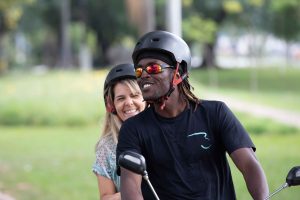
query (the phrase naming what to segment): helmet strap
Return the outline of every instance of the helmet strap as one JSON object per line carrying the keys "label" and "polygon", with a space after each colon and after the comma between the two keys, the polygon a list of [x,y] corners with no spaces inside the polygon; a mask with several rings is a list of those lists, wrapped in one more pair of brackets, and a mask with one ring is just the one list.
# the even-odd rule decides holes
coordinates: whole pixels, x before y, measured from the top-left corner
{"label": "helmet strap", "polygon": [[173,91],[175,90],[175,86],[182,82],[187,76],[187,75],[186,71],[182,76],[177,76],[179,69],[180,64],[177,62],[175,71],[172,82],[170,85],[170,89],[169,90],[165,95],[158,99],[158,102],[160,102],[160,109],[163,110],[165,106],[165,101],[168,100],[168,99]]}

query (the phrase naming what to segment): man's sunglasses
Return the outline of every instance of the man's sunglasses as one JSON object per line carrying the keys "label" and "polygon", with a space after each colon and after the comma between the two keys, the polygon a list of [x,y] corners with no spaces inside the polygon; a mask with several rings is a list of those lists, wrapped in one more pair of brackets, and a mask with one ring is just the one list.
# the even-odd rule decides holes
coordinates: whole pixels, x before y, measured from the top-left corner
{"label": "man's sunglasses", "polygon": [[149,64],[145,67],[144,68],[141,66],[136,66],[135,69],[135,74],[137,78],[140,78],[142,74],[143,71],[145,71],[149,74],[156,74],[161,73],[164,71],[162,70],[168,68],[172,68],[174,67],[164,64],[150,63],[152,64]]}

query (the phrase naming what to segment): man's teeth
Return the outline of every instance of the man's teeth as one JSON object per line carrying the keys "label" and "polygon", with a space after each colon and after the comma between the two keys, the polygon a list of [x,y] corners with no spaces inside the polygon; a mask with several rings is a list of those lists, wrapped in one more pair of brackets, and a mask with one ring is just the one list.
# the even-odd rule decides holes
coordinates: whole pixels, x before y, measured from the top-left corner
{"label": "man's teeth", "polygon": [[151,86],[151,84],[147,84],[143,85],[143,88],[146,88]]}

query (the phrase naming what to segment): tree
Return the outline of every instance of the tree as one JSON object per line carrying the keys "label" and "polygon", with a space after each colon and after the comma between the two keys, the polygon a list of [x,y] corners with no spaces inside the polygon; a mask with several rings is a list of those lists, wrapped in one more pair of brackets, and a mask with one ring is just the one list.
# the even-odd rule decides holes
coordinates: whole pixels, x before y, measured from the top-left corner
{"label": "tree", "polygon": [[300,20],[299,22],[300,14],[300,2],[296,0],[288,0],[284,1],[274,0],[270,2],[270,8],[272,15],[271,25],[270,29],[276,36],[285,40],[287,44],[286,53],[286,57],[287,63],[288,65],[289,49],[289,43],[299,40],[300,36]]}
{"label": "tree", "polygon": [[42,64],[52,68],[56,67],[61,66],[62,55],[62,50],[61,52],[63,42],[62,31],[63,27],[61,25],[61,9],[62,1],[58,0],[36,0],[36,3],[34,4],[24,6],[24,15],[21,20],[18,29],[25,34],[27,39],[31,45],[31,50],[32,64]]}
{"label": "tree", "polygon": [[300,2],[297,0],[287,0],[283,1],[277,0],[274,0],[270,1],[270,9],[272,13],[272,22],[271,31],[276,35],[281,38],[285,39],[287,41],[291,41],[296,39],[299,37],[300,29],[300,20],[299,22],[300,14]]}
{"label": "tree", "polygon": [[[215,48],[216,37],[217,31],[221,24],[225,19],[227,15],[226,11],[224,9],[222,1],[214,0],[191,1],[184,1],[183,5],[184,7],[184,11],[183,15],[185,20],[184,21],[184,36],[197,42],[203,42],[203,57],[202,55],[203,60],[201,66],[202,68],[211,67],[216,67],[215,56],[214,50]],[[193,35],[209,35],[208,37],[200,38],[196,40]],[[203,26],[207,28],[204,31],[202,28]],[[194,22],[198,21],[200,24]],[[187,26],[189,28],[187,31]]]}
{"label": "tree", "polygon": [[[228,23],[228,22],[243,27],[255,26],[257,28],[261,25],[263,26],[267,18],[260,18],[267,13],[261,12],[265,10],[264,4],[268,0],[227,0],[223,1],[215,0],[203,0],[199,1],[189,0],[185,0],[183,6],[184,4],[184,19],[185,27],[189,27],[189,29],[184,30],[185,32],[184,36],[189,39],[192,39],[192,42],[203,42],[203,59],[202,63],[200,67],[204,68],[213,67],[217,67],[215,60],[215,44],[217,37],[217,35],[225,22]],[[198,40],[193,36],[199,35]],[[193,22],[197,18],[198,23]],[[201,38],[204,34],[208,36]],[[207,27],[211,27],[208,30]]]}
{"label": "tree", "polygon": [[62,67],[68,68],[72,66],[72,57],[70,39],[70,0],[61,0],[61,2],[60,7],[61,7],[60,11],[61,21],[61,42],[61,56],[60,54],[61,61],[60,63]]}
{"label": "tree", "polygon": [[5,57],[4,52],[3,42],[3,38],[5,34],[17,28],[18,23],[23,13],[22,5],[26,4],[30,4],[34,3],[34,0],[11,0],[9,1],[0,1],[0,72],[5,71],[8,66],[8,61]]}
{"label": "tree", "polygon": [[155,11],[154,2],[151,0],[142,0],[138,1],[134,0],[126,0],[126,8],[130,22],[131,23],[137,27],[138,31],[138,32],[140,36],[150,31],[154,30],[155,26]]}
{"label": "tree", "polygon": [[72,2],[72,9],[73,13],[72,20],[75,21],[80,21],[87,25],[87,26],[96,33],[97,37],[98,54],[95,60],[95,65],[107,65],[109,62],[107,58],[106,53],[108,51],[109,47],[116,43],[121,43],[123,38],[129,36],[137,36],[137,31],[131,26],[127,15],[125,2],[117,0],[78,0]]}

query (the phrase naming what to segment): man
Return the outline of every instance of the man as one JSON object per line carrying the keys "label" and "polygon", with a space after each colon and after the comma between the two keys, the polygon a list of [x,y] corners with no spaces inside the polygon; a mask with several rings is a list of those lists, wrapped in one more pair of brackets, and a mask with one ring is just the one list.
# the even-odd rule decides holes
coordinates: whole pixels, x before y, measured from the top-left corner
{"label": "man", "polygon": [[[248,189],[253,199],[258,200],[264,199],[268,194],[268,187],[265,175],[261,166],[254,155],[255,148],[248,134],[230,110],[223,102],[200,100],[191,92],[191,86],[188,80],[188,71],[191,61],[191,57],[189,47],[180,37],[164,31],[156,31],[145,34],[138,42],[132,56],[135,67],[137,79],[144,98],[151,106],[139,114],[127,120],[121,127],[117,149],[117,158],[123,151],[131,150],[141,154],[145,157],[150,180],[160,199],[165,200],[175,199],[228,200],[236,199],[230,169],[225,155],[228,153],[236,166],[241,172],[245,180]],[[153,195],[140,176],[121,167],[121,197],[126,200],[145,199],[154,199]]]}

